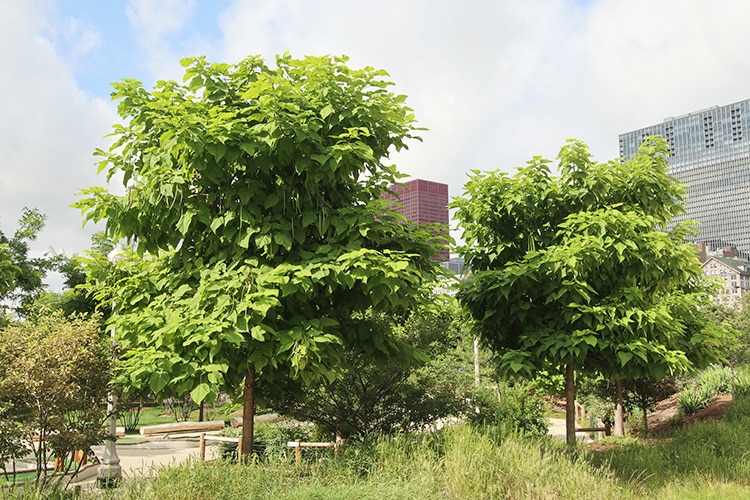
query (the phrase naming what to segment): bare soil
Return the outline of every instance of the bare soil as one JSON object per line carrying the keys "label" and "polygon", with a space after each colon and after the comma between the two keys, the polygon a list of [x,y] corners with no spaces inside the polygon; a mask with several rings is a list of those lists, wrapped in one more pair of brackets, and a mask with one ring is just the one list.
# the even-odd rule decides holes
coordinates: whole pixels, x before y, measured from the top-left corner
{"label": "bare soil", "polygon": [[[649,427],[649,431],[652,436],[656,436],[673,428],[673,424],[669,420],[676,417],[679,412],[678,406],[679,392],[668,398],[657,403],[655,411],[648,416]],[[693,422],[708,419],[721,420],[732,401],[731,395],[724,394],[714,397],[707,407],[703,410],[693,415],[683,417],[681,421],[682,425],[688,425]]]}

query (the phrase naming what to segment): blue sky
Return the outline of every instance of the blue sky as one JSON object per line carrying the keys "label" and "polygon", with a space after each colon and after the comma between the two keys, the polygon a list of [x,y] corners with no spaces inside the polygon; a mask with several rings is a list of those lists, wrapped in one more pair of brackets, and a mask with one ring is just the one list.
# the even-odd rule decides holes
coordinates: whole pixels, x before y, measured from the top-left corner
{"label": "blue sky", "polygon": [[428,128],[420,142],[392,159],[408,175],[449,183],[451,195],[460,195],[468,170],[512,169],[538,154],[553,158],[567,137],[577,137],[589,143],[596,158],[603,161],[617,156],[617,134],[659,122],[666,117],[750,98],[750,62],[745,53],[750,44],[750,3],[745,0],[578,0],[382,0],[378,2],[342,0],[6,0],[0,20],[0,133],[0,229],[11,230],[23,206],[35,206],[48,214],[48,226],[37,242],[37,252],[51,245],[70,254],[87,248],[92,227],[81,228],[81,214],[69,207],[79,189],[106,182],[97,176],[92,151],[107,144],[104,138],[118,118],[109,96],[111,82],[134,77],[150,87],[157,79],[182,79],[181,57],[204,54],[212,61],[235,62],[252,53],[269,59],[287,50],[293,55],[347,54],[353,67],[371,65],[389,71],[399,93],[406,94],[420,125]]}

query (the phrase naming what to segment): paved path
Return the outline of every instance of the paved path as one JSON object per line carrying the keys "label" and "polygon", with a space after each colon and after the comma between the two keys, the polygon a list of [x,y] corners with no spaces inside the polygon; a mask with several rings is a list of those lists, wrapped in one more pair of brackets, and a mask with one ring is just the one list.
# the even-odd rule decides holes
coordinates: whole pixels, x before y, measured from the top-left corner
{"label": "paved path", "polygon": [[[192,460],[199,460],[199,441],[169,440],[164,441],[151,441],[139,444],[118,444],[116,449],[122,471],[122,476],[125,480],[137,477],[154,475],[162,466],[174,466]],[[94,465],[84,473],[82,479],[73,483],[85,487],[95,487],[97,482],[98,465]],[[97,457],[101,458],[104,450],[104,445],[91,447]],[[209,459],[213,457],[216,447],[208,446],[206,452]]]}
{"label": "paved path", "polygon": [[559,439],[564,440],[566,439],[566,420],[557,418],[549,418],[550,426],[547,434]]}

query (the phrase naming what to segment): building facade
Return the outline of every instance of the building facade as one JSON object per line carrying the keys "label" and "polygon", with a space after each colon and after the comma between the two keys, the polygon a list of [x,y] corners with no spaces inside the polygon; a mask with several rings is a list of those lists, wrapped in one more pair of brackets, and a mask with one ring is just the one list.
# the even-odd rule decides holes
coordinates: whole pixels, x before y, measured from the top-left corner
{"label": "building facade", "polygon": [[619,135],[620,156],[625,160],[635,154],[645,137],[655,135],[665,138],[670,148],[670,174],[686,186],[687,195],[685,205],[686,213],[675,218],[675,222],[683,220],[693,220],[699,223],[699,233],[693,239],[707,244],[710,249],[717,249],[730,246],[735,247],[743,258],[750,258],[750,100],[745,100],[730,105],[714,107],[676,117],[666,118],[662,123]]}
{"label": "building facade", "polygon": [[717,303],[731,307],[738,307],[740,298],[750,289],[750,263],[741,259],[714,256],[710,256],[702,265],[702,269],[707,276],[717,278],[722,288],[714,295],[713,300]]}
{"label": "building facade", "polygon": [[[394,195],[387,193],[382,196],[387,200],[397,202],[394,208],[403,214],[409,221],[421,224],[441,224],[440,234],[449,235],[449,214],[448,207],[449,197],[447,184],[420,179],[416,179],[397,185],[393,185],[388,188]],[[434,258],[441,262],[449,261],[449,250],[446,248],[438,253]]]}

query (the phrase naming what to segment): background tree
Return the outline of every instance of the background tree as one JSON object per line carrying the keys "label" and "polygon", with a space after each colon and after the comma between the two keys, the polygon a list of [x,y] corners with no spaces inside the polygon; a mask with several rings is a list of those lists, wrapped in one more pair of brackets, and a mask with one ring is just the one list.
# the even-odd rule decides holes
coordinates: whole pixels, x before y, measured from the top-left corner
{"label": "background tree", "polygon": [[421,356],[395,357],[375,357],[361,350],[350,350],[343,355],[344,373],[332,383],[324,381],[308,386],[291,381],[286,390],[269,392],[266,401],[274,410],[302,421],[314,422],[328,431],[345,438],[379,432],[385,433],[404,432],[424,428],[441,418],[463,415],[468,408],[466,400],[473,384],[472,358],[461,356],[460,344],[471,344],[471,335],[462,327],[461,316],[457,307],[433,305],[414,313],[400,326],[385,316],[371,317],[374,328],[393,329],[398,339],[419,352]]}
{"label": "background tree", "polygon": [[284,54],[271,69],[259,57],[250,57],[235,65],[209,64],[203,57],[186,59],[185,85],[161,80],[150,93],[132,79],[114,85],[123,124],[114,126],[115,141],[99,166],[110,178],[119,173],[128,192],[120,197],[101,188],[89,188],[77,205],[89,220],[106,220],[106,233],[114,239],[128,238],[140,254],[121,263],[118,282],[102,289],[102,299],[116,302],[119,314],[113,319],[124,354],[121,366],[134,386],[148,385],[155,394],[189,395],[197,402],[213,398],[221,388],[233,394],[244,386],[243,451],[252,451],[255,376],[300,377],[308,383],[320,377],[334,380],[343,352],[354,347],[366,352],[397,352],[399,344],[385,332],[371,329],[363,314],[369,309],[394,317],[405,313],[429,293],[425,285],[438,269],[430,259],[440,242],[425,231],[406,223],[379,198],[398,177],[395,167],[384,163],[391,151],[402,150],[414,131],[414,118],[403,97],[391,94],[385,72],[367,68],[355,71],[346,66],[346,58],[310,57],[298,60]]}
{"label": "background tree", "polygon": [[107,256],[116,246],[100,231],[91,236],[91,247],[81,255],[74,255],[70,257],[63,255],[58,255],[56,268],[63,276],[64,289],[59,292],[44,290],[40,292],[34,303],[34,308],[45,308],[49,310],[61,310],[65,315],[78,314],[90,315],[98,312],[107,318],[111,312],[111,303],[102,308],[94,295],[91,284],[97,280],[97,276],[89,276],[93,273],[97,274],[99,278],[104,278],[112,272],[112,265],[109,261]]}
{"label": "background tree", "polygon": [[738,364],[747,364],[750,360],[750,294],[744,294],[738,307],[731,307],[713,302],[704,309],[706,313],[711,319],[725,334],[725,340],[723,344],[726,358],[731,370],[731,391],[734,399],[736,386],[736,376],[735,369]]}
{"label": "background tree", "polygon": [[53,456],[65,457],[75,450],[88,451],[92,445],[100,443],[104,436],[105,403],[110,371],[109,344],[101,338],[98,318],[66,317],[59,311],[34,315],[19,323],[14,323],[0,330],[0,415],[4,422],[0,426],[11,428],[21,441],[32,446],[36,459],[38,480],[45,480],[48,459]]}
{"label": "background tree", "polygon": [[38,233],[44,228],[46,216],[36,209],[24,207],[22,214],[18,221],[17,228],[12,237],[8,236],[0,229],[0,328],[7,323],[7,313],[11,311],[23,317],[44,287],[43,280],[47,272],[56,266],[58,259],[46,256],[34,258],[30,256],[30,243],[36,240]]}
{"label": "background tree", "polygon": [[473,280],[466,282],[458,296],[474,317],[477,332],[488,346],[500,354],[500,367],[509,374],[529,374],[554,364],[566,372],[567,442],[575,444],[574,375],[576,369],[602,374],[613,380],[646,376],[658,380],[668,373],[686,370],[695,363],[705,363],[719,356],[721,335],[698,310],[709,299],[695,251],[684,241],[691,227],[680,223],[667,232],[663,227],[682,207],[683,188],[669,176],[665,141],[650,138],[628,162],[593,163],[587,147],[579,141],[569,141],[558,154],[560,175],[552,175],[548,161],[536,156],[512,178],[504,172],[472,173],[462,197],[453,202],[466,245],[459,249],[473,272]]}

